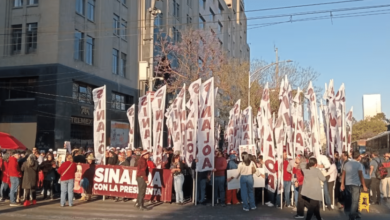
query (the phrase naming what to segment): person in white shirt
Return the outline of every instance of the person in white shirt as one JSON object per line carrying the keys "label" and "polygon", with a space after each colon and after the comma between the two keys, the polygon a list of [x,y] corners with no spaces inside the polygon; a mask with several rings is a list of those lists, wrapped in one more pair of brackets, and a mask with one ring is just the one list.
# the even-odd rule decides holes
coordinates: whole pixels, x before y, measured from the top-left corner
{"label": "person in white shirt", "polygon": [[[327,156],[323,155],[320,155],[317,157],[318,163],[317,167],[323,172],[327,172],[330,169],[331,165]],[[328,192],[332,190],[330,189],[328,189],[328,183],[329,177],[330,176],[326,177],[326,181],[323,182],[323,186],[325,201],[325,203],[330,211],[331,208],[331,200],[329,195],[330,193]]]}
{"label": "person in white shirt", "polygon": [[335,163],[334,163],[332,158],[328,157],[328,160],[331,165],[327,172],[325,172],[324,176],[328,179],[327,183],[327,187],[329,192],[329,196],[331,200],[331,208],[334,209],[334,187],[338,172],[337,171],[337,167]]}

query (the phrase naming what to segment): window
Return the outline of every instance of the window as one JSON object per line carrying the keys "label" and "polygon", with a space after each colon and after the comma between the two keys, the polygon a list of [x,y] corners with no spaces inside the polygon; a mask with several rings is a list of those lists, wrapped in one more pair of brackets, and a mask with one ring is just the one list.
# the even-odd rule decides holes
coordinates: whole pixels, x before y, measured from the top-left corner
{"label": "window", "polygon": [[122,20],[121,25],[121,38],[125,40],[126,40],[127,32],[127,22],[124,20]]}
{"label": "window", "polygon": [[87,19],[88,19],[92,21],[94,21],[95,7],[95,0],[88,0],[87,13]]}
{"label": "window", "polygon": [[74,51],[74,59],[77,60],[83,61],[83,53],[84,55],[83,44],[84,35],[83,33],[76,30],[75,34]]}
{"label": "window", "polygon": [[177,18],[179,18],[179,10],[180,6],[178,2],[176,1],[178,0],[173,0],[173,16]]}
{"label": "window", "polygon": [[220,3],[217,5],[219,5],[218,9],[219,7],[219,14],[223,14],[224,9],[222,5]]}
{"label": "window", "polygon": [[187,0],[187,5],[190,7],[188,8],[192,8],[191,0]]}
{"label": "window", "polygon": [[28,3],[26,4],[31,5],[37,5],[38,4],[38,0],[28,0]]}
{"label": "window", "polygon": [[76,82],[74,82],[73,85],[73,100],[78,102],[91,104],[93,103],[92,94],[92,89],[94,89],[90,86],[82,83]]}
{"label": "window", "polygon": [[174,27],[172,28],[173,32],[173,38],[174,42],[178,42],[180,39],[180,33],[177,28]]}
{"label": "window", "polygon": [[76,12],[81,15],[84,15],[84,1],[86,0],[76,0]]}
{"label": "window", "polygon": [[210,21],[215,22],[215,14],[211,8],[210,9]]}
{"label": "window", "polygon": [[112,71],[114,74],[118,74],[118,61],[119,51],[115,49],[113,49],[112,58],[113,59],[112,62]]}
{"label": "window", "polygon": [[22,7],[23,5],[23,0],[14,0],[14,7]]}
{"label": "window", "polygon": [[126,110],[126,96],[121,94],[115,93],[113,91],[112,95],[112,99],[111,106],[113,109],[122,110]]}
{"label": "window", "polygon": [[219,20],[218,23],[218,33],[222,34],[223,30],[223,26],[221,22]]}
{"label": "window", "polygon": [[156,16],[154,25],[158,27],[162,26],[163,24],[163,16],[161,12],[160,14],[159,14]]}
{"label": "window", "polygon": [[187,13],[187,24],[191,24],[192,23],[192,19]]}
{"label": "window", "polygon": [[123,53],[121,53],[121,56],[119,66],[119,75],[123,77],[125,77],[126,73],[126,63],[127,55]]}
{"label": "window", "polygon": [[2,86],[3,85],[7,85],[5,86],[9,88],[9,90],[5,90],[8,92],[6,99],[31,99],[35,98],[35,94],[37,83],[37,78],[10,78],[12,79],[7,79],[3,82],[0,82]]}
{"label": "window", "polygon": [[205,27],[205,20],[202,15],[199,15],[199,27],[200,29],[204,29]]}
{"label": "window", "polygon": [[94,39],[92,37],[88,36],[86,38],[86,55],[85,62],[90,65],[94,64],[93,63],[93,57],[94,43]]}
{"label": "window", "polygon": [[20,54],[22,49],[22,25],[12,25],[12,37],[11,50],[12,54]]}
{"label": "window", "polygon": [[119,16],[118,16],[114,14],[113,21],[113,33],[117,35],[121,34],[119,33],[120,29],[120,23]]}
{"label": "window", "polygon": [[31,24],[27,24],[26,37],[26,53],[31,53],[36,51],[37,47],[37,23],[29,23]]}
{"label": "window", "polygon": [[206,0],[199,0],[199,10],[201,8],[205,9],[206,7]]}

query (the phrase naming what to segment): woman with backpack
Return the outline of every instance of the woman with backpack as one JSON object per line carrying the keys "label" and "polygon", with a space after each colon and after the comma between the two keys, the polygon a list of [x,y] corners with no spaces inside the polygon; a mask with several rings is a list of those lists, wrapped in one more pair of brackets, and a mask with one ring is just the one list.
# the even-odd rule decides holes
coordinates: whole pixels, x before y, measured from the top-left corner
{"label": "woman with backpack", "polygon": [[[253,210],[257,209],[255,202],[253,188],[254,184],[253,173],[260,177],[260,173],[256,168],[256,167],[255,163],[251,161],[248,153],[244,151],[241,155],[242,159],[242,162],[238,164],[238,175],[235,177],[229,177],[231,178],[227,181],[230,181],[235,178],[239,178],[240,177],[241,196],[243,204],[243,210],[245,211],[249,211],[249,209]],[[249,200],[249,204],[248,206],[248,202]]]}

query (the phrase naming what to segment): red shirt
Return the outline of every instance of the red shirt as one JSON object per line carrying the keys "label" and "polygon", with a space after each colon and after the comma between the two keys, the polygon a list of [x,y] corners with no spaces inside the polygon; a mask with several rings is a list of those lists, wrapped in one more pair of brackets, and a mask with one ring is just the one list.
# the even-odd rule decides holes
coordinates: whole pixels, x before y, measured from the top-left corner
{"label": "red shirt", "polygon": [[293,170],[293,174],[295,174],[298,182],[300,187],[302,184],[303,186],[304,177],[302,172],[301,169],[298,169],[294,167]]}
{"label": "red shirt", "polygon": [[284,160],[283,163],[283,180],[286,181],[291,181],[292,179],[292,175],[291,173],[287,171],[287,168],[289,164],[289,161],[288,160]]}
{"label": "red shirt", "polygon": [[214,174],[216,176],[225,176],[225,171],[227,167],[227,162],[225,158],[221,157],[216,157],[215,160],[215,168],[216,170]]}
{"label": "red shirt", "polygon": [[141,156],[138,161],[137,172],[137,176],[136,174],[137,179],[139,177],[143,177],[143,178],[146,182],[148,179],[149,170],[148,169],[148,165],[146,159]]}
{"label": "red shirt", "polygon": [[11,156],[10,158],[9,156],[8,173],[10,177],[16,177],[20,178],[22,177],[19,165],[17,159],[15,157]]}
{"label": "red shirt", "polygon": [[[62,163],[60,167],[59,167],[57,172],[61,175],[61,181],[72,180],[70,179],[75,179],[75,174],[77,170],[77,164],[69,161],[65,161],[67,162]],[[66,174],[65,172],[66,170]]]}
{"label": "red shirt", "polygon": [[8,185],[10,184],[10,180],[8,172],[8,162],[4,160],[3,159],[1,170],[2,168],[2,182],[4,182],[8,184]]}
{"label": "red shirt", "polygon": [[147,163],[149,169],[153,169],[156,168],[155,164],[150,160],[148,160]]}

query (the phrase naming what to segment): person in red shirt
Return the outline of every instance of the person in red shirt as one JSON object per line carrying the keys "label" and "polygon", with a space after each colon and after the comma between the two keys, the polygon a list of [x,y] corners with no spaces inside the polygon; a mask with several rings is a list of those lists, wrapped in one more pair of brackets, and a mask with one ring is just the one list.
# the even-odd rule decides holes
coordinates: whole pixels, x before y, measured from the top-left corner
{"label": "person in red shirt", "polygon": [[217,149],[216,152],[216,157],[214,161],[214,165],[215,169],[213,170],[214,172],[214,198],[217,199],[218,197],[218,193],[219,191],[220,205],[225,208],[225,183],[226,179],[225,172],[227,168],[227,162],[225,158],[223,156],[221,149]]}
{"label": "person in red shirt", "polygon": [[138,188],[138,192],[137,201],[135,205],[138,208],[143,211],[144,210],[149,210],[148,208],[144,206],[144,199],[146,192],[148,182],[148,178],[149,172],[147,161],[149,158],[149,152],[146,150],[144,150],[141,155],[141,156],[138,161],[137,166],[137,173],[136,177],[137,177]]}
{"label": "person in red shirt", "polygon": [[10,191],[10,206],[18,206],[21,204],[17,204],[16,201],[16,194],[20,183],[20,179],[22,176],[20,169],[20,167],[18,163],[18,158],[19,160],[20,156],[19,152],[15,151],[14,151],[12,155],[9,159],[8,169],[8,173],[10,177],[11,188]]}
{"label": "person in red shirt", "polygon": [[4,202],[6,198],[7,197],[6,192],[10,186],[10,179],[8,171],[8,166],[9,154],[5,154],[2,159],[1,167],[2,175],[2,182],[1,186],[0,191],[1,202]]}
{"label": "person in red shirt", "polygon": [[296,207],[297,215],[296,214],[295,218],[304,218],[304,210],[305,204],[304,206],[305,201],[302,196],[301,194],[304,178],[304,176],[301,167],[305,167],[307,163],[307,159],[301,155],[297,155],[293,169],[293,173],[296,177],[296,180],[298,184],[298,198],[296,202]]}
{"label": "person in red shirt", "polygon": [[61,188],[61,196],[60,203],[62,207],[64,207],[66,202],[66,195],[68,195],[68,202],[70,207],[74,206],[73,205],[73,190],[74,186],[75,174],[77,169],[77,165],[73,161],[73,157],[69,154],[66,158],[66,162],[62,163],[57,172],[60,174]]}
{"label": "person in red shirt", "polygon": [[289,161],[287,158],[287,153],[285,150],[283,153],[283,178],[284,198],[285,206],[288,207],[292,207],[290,198],[291,186],[292,174],[288,171],[287,167],[288,168],[290,162]]}

